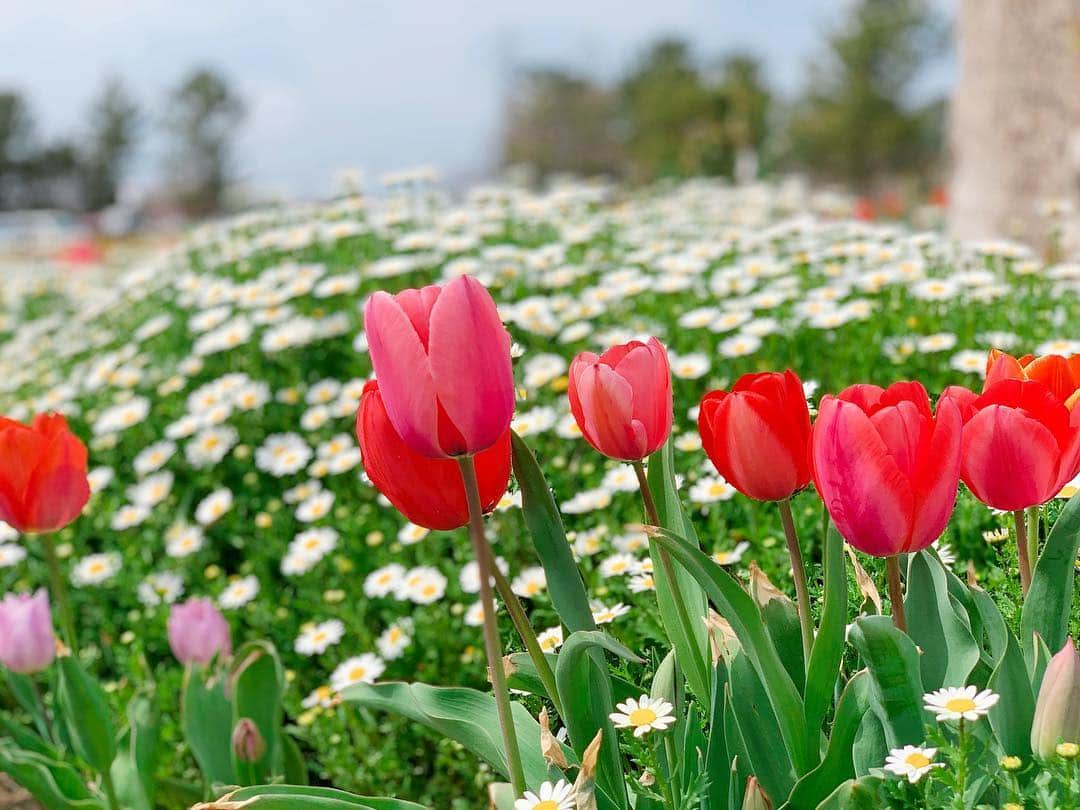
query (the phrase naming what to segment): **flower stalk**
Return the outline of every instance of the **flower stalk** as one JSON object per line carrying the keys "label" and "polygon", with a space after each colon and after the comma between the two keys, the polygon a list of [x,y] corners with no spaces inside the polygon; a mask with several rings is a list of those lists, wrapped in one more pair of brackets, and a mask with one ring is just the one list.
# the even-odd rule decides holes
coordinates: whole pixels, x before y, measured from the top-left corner
{"label": "flower stalk", "polygon": [[785,534],[795,587],[802,638],[805,666],[809,666],[811,650],[814,638],[813,627],[811,621],[810,602],[804,564],[796,528],[794,522],[789,499],[783,499],[778,505]]}
{"label": "flower stalk", "polygon": [[894,626],[902,632],[907,632],[907,625],[903,599],[903,590],[898,555],[891,555],[886,558],[886,568],[891,608]]}
{"label": "flower stalk", "polygon": [[1020,581],[1023,595],[1026,597],[1031,584],[1032,575],[1031,552],[1025,514],[1023,510],[1015,510],[1013,514],[1015,526],[1018,557]]}
{"label": "flower stalk", "polygon": [[471,456],[462,456],[458,459],[468,505],[469,517],[469,533],[474,555],[478,564],[480,577],[480,597],[483,615],[483,632],[487,659],[505,751],[509,776],[515,795],[522,796],[526,788],[524,774],[511,709],[511,704],[503,664],[502,648],[498,633],[494,599],[491,585],[492,571],[495,567],[484,536],[483,515],[475,466]]}
{"label": "flower stalk", "polygon": [[41,541],[49,578],[51,595],[56,604],[59,621],[64,642],[73,654],[77,654],[77,638],[73,616],[53,536],[49,533],[43,533],[39,536]]}

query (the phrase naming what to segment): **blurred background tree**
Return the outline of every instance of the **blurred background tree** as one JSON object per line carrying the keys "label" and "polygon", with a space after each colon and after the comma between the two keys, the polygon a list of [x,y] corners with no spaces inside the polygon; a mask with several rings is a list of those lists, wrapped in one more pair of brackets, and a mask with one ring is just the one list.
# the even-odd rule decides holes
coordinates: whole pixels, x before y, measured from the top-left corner
{"label": "blurred background tree", "polygon": [[231,180],[232,162],[232,149],[237,129],[245,118],[245,104],[222,75],[211,69],[199,68],[190,73],[173,92],[165,120],[165,126],[174,146],[171,163],[174,186],[179,201],[192,215],[203,215],[222,210],[225,191]]}
{"label": "blurred background tree", "polygon": [[507,120],[503,141],[503,161],[507,164],[528,166],[542,175],[569,171],[584,175],[617,173],[626,159],[615,133],[616,100],[613,94],[585,78],[561,70],[537,69],[526,72],[506,113]]}
{"label": "blurred background tree", "polygon": [[945,103],[943,98],[917,104],[913,97],[916,84],[927,64],[947,47],[947,29],[925,0],[860,0],[852,5],[847,19],[828,36],[826,51],[810,65],[803,98],[795,104],[788,132],[790,165],[819,180],[836,181],[859,193],[873,192],[884,182],[905,178],[927,182],[942,171]]}
{"label": "blurred background tree", "polygon": [[87,139],[87,152],[83,159],[83,184],[84,204],[90,210],[99,210],[116,202],[119,185],[134,152],[140,121],[140,110],[120,79],[115,77],[108,80],[90,110],[89,117],[90,124]]}
{"label": "blurred background tree", "polygon": [[34,130],[33,120],[27,103],[19,93],[12,91],[0,92],[0,210],[13,207],[16,203],[22,173],[23,161],[30,149]]}

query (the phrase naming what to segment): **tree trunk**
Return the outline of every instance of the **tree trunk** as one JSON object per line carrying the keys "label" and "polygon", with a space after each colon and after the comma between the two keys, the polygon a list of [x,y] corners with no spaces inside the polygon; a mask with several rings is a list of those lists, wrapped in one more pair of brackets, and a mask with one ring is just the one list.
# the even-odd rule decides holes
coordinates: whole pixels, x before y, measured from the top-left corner
{"label": "tree trunk", "polygon": [[1065,249],[1080,249],[1080,0],[959,0],[957,22],[959,75],[952,107],[951,145],[954,167],[950,193],[950,228],[962,238],[1007,237],[1021,239],[1040,249],[1055,252],[1064,244]]}

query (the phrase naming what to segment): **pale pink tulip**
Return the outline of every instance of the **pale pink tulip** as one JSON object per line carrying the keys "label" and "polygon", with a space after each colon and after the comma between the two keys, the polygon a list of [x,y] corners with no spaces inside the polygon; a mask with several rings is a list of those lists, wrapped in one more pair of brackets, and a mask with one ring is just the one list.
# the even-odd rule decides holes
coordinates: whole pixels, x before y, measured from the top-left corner
{"label": "pale pink tulip", "polygon": [[0,603],[0,663],[15,673],[30,674],[43,670],[51,664],[56,654],[56,648],[48,595],[43,588],[33,595],[25,594],[8,594]]}

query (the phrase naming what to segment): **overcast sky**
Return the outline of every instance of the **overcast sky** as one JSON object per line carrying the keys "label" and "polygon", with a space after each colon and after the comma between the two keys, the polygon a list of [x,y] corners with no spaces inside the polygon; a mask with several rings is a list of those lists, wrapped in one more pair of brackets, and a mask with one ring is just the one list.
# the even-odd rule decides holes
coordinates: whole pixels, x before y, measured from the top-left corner
{"label": "overcast sky", "polygon": [[[81,130],[88,105],[108,75],[120,75],[149,113],[148,134],[135,174],[146,183],[162,163],[160,138],[153,132],[167,92],[192,65],[214,65],[236,84],[250,106],[237,153],[241,174],[259,186],[297,195],[326,194],[337,169],[359,166],[368,176],[419,163],[433,163],[451,178],[481,177],[495,165],[500,111],[513,70],[538,64],[568,66],[602,79],[618,76],[657,36],[673,34],[686,38],[706,58],[736,47],[754,52],[764,61],[770,81],[784,93],[798,90],[807,59],[821,47],[822,34],[841,12],[847,0],[385,0],[0,0],[0,87],[17,88],[29,97],[41,134],[56,138]],[[939,67],[931,82],[947,85],[952,71]]]}

